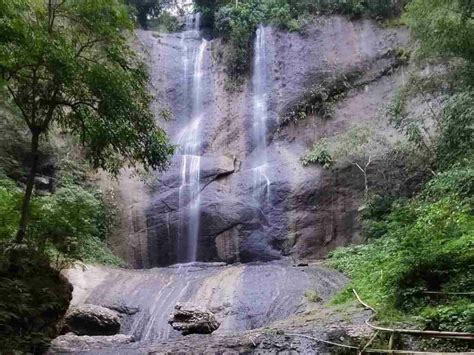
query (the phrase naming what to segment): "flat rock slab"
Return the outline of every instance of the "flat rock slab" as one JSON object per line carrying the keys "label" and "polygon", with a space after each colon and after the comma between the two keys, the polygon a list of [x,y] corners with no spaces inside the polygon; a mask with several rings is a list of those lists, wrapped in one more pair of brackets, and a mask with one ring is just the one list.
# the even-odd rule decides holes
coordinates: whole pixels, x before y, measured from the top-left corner
{"label": "flat rock slab", "polygon": [[134,337],[130,335],[119,334],[108,336],[81,336],[71,333],[69,333],[58,337],[53,340],[47,354],[55,354],[63,352],[91,351],[95,349],[104,349],[116,347],[122,345],[129,344],[135,341]]}

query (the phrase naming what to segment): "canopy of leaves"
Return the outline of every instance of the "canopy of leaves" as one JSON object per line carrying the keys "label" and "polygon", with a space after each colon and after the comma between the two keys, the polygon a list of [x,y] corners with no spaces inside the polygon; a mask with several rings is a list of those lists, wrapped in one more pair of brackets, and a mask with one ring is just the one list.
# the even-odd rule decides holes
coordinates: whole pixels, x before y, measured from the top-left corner
{"label": "canopy of leaves", "polygon": [[148,77],[143,64],[129,46],[126,31],[132,29],[128,8],[118,0],[0,0],[0,73],[3,87],[18,108],[32,133],[38,134],[47,132],[53,123],[68,131],[79,136],[87,149],[87,157],[96,168],[100,167],[114,174],[124,165],[149,167],[163,169],[173,149],[163,131],[156,126],[155,119],[149,107],[153,97],[147,92]]}
{"label": "canopy of leaves", "polygon": [[308,17],[324,13],[339,13],[353,17],[369,16],[374,17],[386,17],[399,14],[403,1],[383,0],[374,1],[356,0],[350,1],[342,0],[338,1],[312,0],[196,0],[197,9],[203,13],[205,19],[204,24],[215,29],[218,35],[222,36],[231,43],[230,52],[227,57],[227,66],[229,74],[234,77],[244,73],[248,70],[251,51],[251,42],[258,24],[271,24],[288,31],[302,31]]}
{"label": "canopy of leaves", "polygon": [[406,21],[410,26],[416,36],[421,42],[422,48],[426,54],[444,55],[461,57],[472,62],[474,61],[474,2],[471,0],[414,0],[407,6],[406,17]]}
{"label": "canopy of leaves", "polygon": [[[356,287],[366,300],[384,313],[393,313],[393,309],[415,315],[421,312],[433,313],[433,307],[439,306],[423,291],[467,292],[473,289],[474,273],[474,220],[472,199],[474,172],[472,168],[457,167],[451,171],[441,174],[431,181],[419,197],[407,202],[402,201],[394,204],[390,213],[381,219],[384,228],[381,236],[370,244],[341,249],[332,254],[331,264],[347,273],[353,279],[351,287]],[[465,331],[473,331],[472,324],[465,320],[461,322],[444,323],[442,329]],[[441,302],[443,308],[452,302],[458,302],[459,298]],[[471,313],[464,316],[473,318],[471,306]],[[427,320],[427,326],[434,324]]]}
{"label": "canopy of leaves", "polygon": [[[111,265],[122,265],[123,263],[119,258],[115,257],[107,247],[105,242],[109,220],[107,209],[103,196],[97,190],[91,190],[81,186],[66,183],[59,188],[54,194],[35,197],[32,202],[32,225],[29,231],[28,243],[33,250],[38,250],[49,255],[54,262],[59,262],[58,267],[65,265],[72,260],[80,260],[88,262],[98,262]],[[15,234],[20,215],[19,210],[21,204],[22,192],[13,181],[3,177],[0,181],[0,214],[2,218],[0,222],[0,244],[8,245]]]}
{"label": "canopy of leaves", "polygon": [[127,3],[135,9],[138,22],[142,28],[147,29],[148,23],[149,18],[154,18],[158,17],[161,12],[163,5],[170,1],[164,0],[127,0]]}

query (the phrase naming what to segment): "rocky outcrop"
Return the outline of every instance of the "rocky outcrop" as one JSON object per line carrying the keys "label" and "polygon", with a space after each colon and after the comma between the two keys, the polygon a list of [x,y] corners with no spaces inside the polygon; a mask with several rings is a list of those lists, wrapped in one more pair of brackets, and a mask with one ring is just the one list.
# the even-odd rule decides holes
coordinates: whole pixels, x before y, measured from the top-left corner
{"label": "rocky outcrop", "polygon": [[47,354],[54,354],[68,352],[91,351],[100,349],[103,350],[127,344],[133,343],[135,340],[133,336],[121,334],[106,336],[85,336],[87,335],[80,336],[73,333],[67,333],[69,334],[61,335],[53,340]]}
{"label": "rocky outcrop", "polygon": [[82,304],[70,308],[66,314],[65,319],[64,332],[71,332],[77,335],[116,335],[120,330],[120,318],[117,312],[107,308],[91,304]]}
{"label": "rocky outcrop", "polygon": [[183,306],[179,304],[175,306],[174,312],[170,316],[168,322],[173,329],[180,331],[183,335],[196,334],[210,334],[219,328],[220,324],[213,313],[207,310],[202,310],[192,306]]}
{"label": "rocky outcrop", "polygon": [[[196,263],[144,270],[111,269],[107,267],[91,266],[67,270],[66,274],[75,289],[81,288],[83,292],[74,294],[72,303],[76,305],[86,302],[90,304],[99,304],[108,308],[120,306],[122,318],[121,333],[135,336],[136,341],[151,342],[182,337],[181,333],[169,326],[169,315],[175,312],[174,305],[183,304],[182,310],[187,310],[189,305],[200,311],[210,311],[221,325],[212,333],[212,337],[232,332],[264,327],[273,322],[291,317],[305,310],[308,304],[305,294],[308,290],[314,290],[325,302],[346,284],[347,278],[335,271],[316,265],[296,267],[281,261],[272,262],[226,265],[222,263]],[[204,320],[215,324],[212,317],[202,316]],[[198,322],[201,318],[190,318],[188,322]],[[205,325],[210,331],[216,325]]]}
{"label": "rocky outcrop", "polygon": [[[265,39],[268,77],[265,81],[268,104],[267,135],[267,171],[268,186],[259,185],[252,162],[258,159],[252,129],[254,124],[252,86],[250,81],[244,83],[236,93],[226,90],[226,75],[221,53],[225,47],[219,39],[213,39],[205,49],[202,71],[202,95],[200,195],[199,232],[197,260],[234,262],[269,261],[290,255],[296,258],[320,258],[336,247],[358,241],[360,227],[358,210],[363,200],[363,185],[357,171],[347,166],[328,171],[318,166],[303,167],[299,158],[320,138],[345,132],[355,126],[380,122],[380,110],[389,102],[404,79],[402,59],[398,50],[409,41],[405,28],[383,28],[377,22],[369,20],[352,21],[340,16],[321,16],[308,26],[304,34],[289,33],[270,27],[265,28]],[[134,184],[132,192],[127,181],[123,186],[123,195],[131,195],[130,203],[124,200],[127,226],[114,243],[133,267],[165,266],[176,262],[183,242],[190,207],[186,189],[180,189],[182,157],[178,151],[167,172],[151,179],[146,185]],[[183,71],[183,63],[175,58],[181,58],[183,50],[180,34],[163,34],[157,38],[150,32],[140,32],[140,40],[149,53],[152,82],[160,102],[157,113],[164,107],[171,109],[174,119],[161,123],[175,142],[190,120],[191,93],[184,84],[190,80]],[[295,123],[286,119],[292,111],[302,111],[305,118]],[[188,40],[188,51],[195,51],[200,42],[197,38]],[[393,135],[389,128],[381,128],[389,135]],[[331,118],[322,119],[329,110]]]}

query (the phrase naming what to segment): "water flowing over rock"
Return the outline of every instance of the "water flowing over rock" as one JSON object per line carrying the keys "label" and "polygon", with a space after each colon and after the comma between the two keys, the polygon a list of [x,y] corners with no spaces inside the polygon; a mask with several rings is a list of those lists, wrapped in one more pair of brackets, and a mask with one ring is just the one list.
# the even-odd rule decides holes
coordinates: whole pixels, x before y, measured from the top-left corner
{"label": "water flowing over rock", "polygon": [[[119,312],[123,337],[107,351],[108,338],[94,340],[68,335],[54,343],[53,352],[96,354],[187,353],[222,353],[228,350],[243,353],[329,353],[323,345],[285,335],[280,329],[315,329],[322,338],[354,332],[362,328],[367,317],[356,310],[352,322],[335,316],[322,305],[348,282],[345,277],[314,262],[336,247],[359,240],[358,209],[364,197],[364,183],[358,170],[350,166],[339,166],[328,171],[318,166],[304,167],[299,159],[320,138],[343,133],[357,125],[377,123],[382,103],[389,101],[405,79],[403,67],[396,49],[407,43],[407,31],[402,28],[383,28],[374,21],[365,19],[352,21],[341,16],[318,16],[302,33],[288,33],[270,26],[259,25],[254,36],[251,72],[238,91],[228,90],[228,77],[223,59],[227,44],[200,27],[200,14],[188,14],[184,31],[176,33],[161,34],[139,30],[140,44],[147,54],[153,89],[157,99],[154,109],[157,115],[170,111],[173,118],[160,123],[178,147],[168,170],[143,182],[124,174],[115,190],[121,202],[124,223],[111,244],[136,271],[93,266],[65,271],[67,278],[74,286],[72,306],[91,304]],[[300,109],[330,102],[331,119],[325,119],[322,110]],[[264,328],[279,329],[271,336]],[[324,93],[324,100],[314,94],[320,91]]]}
{"label": "water flowing over rock", "polygon": [[196,334],[209,334],[217,330],[220,324],[216,319],[213,313],[207,310],[202,310],[192,306],[188,306],[176,305],[174,310],[169,319],[168,322],[173,329],[180,331],[183,335]]}
{"label": "water flowing over rock", "polygon": [[[173,119],[161,123],[180,148],[173,160],[169,170],[144,184],[134,184],[134,195],[142,198],[125,199],[124,215],[129,222],[113,243],[131,265],[138,268],[170,265],[177,262],[202,261],[248,262],[273,260],[288,256],[296,258],[320,258],[336,247],[358,240],[360,227],[357,210],[363,198],[364,187],[357,170],[347,167],[327,171],[317,166],[303,167],[299,158],[321,137],[342,133],[357,124],[371,124],[376,121],[380,111],[380,103],[389,101],[405,77],[395,50],[407,42],[407,32],[403,29],[385,29],[372,20],[351,21],[341,16],[322,16],[307,26],[304,34],[288,33],[269,26],[259,26],[255,35],[251,75],[236,93],[226,90],[227,76],[222,58],[226,47],[222,40],[210,38],[205,29],[199,30],[199,15],[187,16],[186,30],[180,33],[160,34],[144,31],[139,32],[140,43],[148,52],[152,83],[159,103],[155,108],[157,114],[166,109],[172,112]],[[288,123],[285,118],[300,104],[306,102],[321,83],[345,91],[331,105],[332,119],[321,119],[318,114],[310,115],[296,124]],[[118,196],[131,194],[119,189]]]}
{"label": "water flowing over rock", "polygon": [[89,265],[86,270],[80,268],[67,270],[65,275],[74,287],[72,304],[76,306],[83,304],[92,304],[111,309],[138,310],[131,314],[121,313],[122,322],[121,333],[134,336],[137,341],[146,342],[173,339],[181,335],[168,324],[169,316],[175,311],[174,307],[178,304],[185,306],[190,305],[199,310],[209,310],[221,324],[212,334],[225,334],[262,327],[273,322],[304,311],[308,303],[304,295],[307,290],[315,290],[323,300],[327,300],[347,282],[346,278],[338,273],[316,265],[301,268],[278,262],[252,264],[226,265],[222,263],[202,263],[180,264],[170,267],[145,270],[123,270]]}
{"label": "water flowing over rock", "polygon": [[257,28],[255,37],[254,48],[254,57],[252,81],[253,126],[253,143],[254,156],[253,169],[254,177],[253,194],[258,200],[270,201],[270,187],[271,183],[268,176],[267,145],[267,136],[268,103],[269,95],[267,91],[267,83],[269,76],[267,71],[265,27],[261,25]]}

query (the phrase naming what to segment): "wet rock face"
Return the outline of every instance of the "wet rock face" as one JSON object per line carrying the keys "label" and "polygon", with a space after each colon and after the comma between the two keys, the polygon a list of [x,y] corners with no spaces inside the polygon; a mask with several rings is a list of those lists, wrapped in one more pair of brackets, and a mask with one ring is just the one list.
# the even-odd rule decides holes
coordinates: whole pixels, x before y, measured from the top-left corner
{"label": "wet rock face", "polygon": [[210,334],[219,328],[220,324],[213,313],[207,310],[202,310],[192,306],[188,306],[176,305],[174,311],[170,316],[168,322],[173,329],[180,331],[183,335],[196,334]]}
{"label": "wet rock face", "polygon": [[120,322],[120,318],[117,312],[107,308],[91,304],[82,304],[72,308],[66,313],[64,331],[73,333],[77,335],[116,335],[120,330],[121,325]]}
{"label": "wet rock face", "polygon": [[[67,271],[66,276],[76,290],[81,288],[82,292],[73,294],[72,305],[93,304],[116,309],[127,313],[121,313],[121,333],[135,336],[136,340],[146,342],[181,337],[181,333],[169,325],[169,315],[175,312],[175,304],[183,305],[182,310],[187,310],[189,304],[200,311],[210,311],[221,325],[211,335],[222,335],[231,332],[247,330],[266,326],[272,322],[288,318],[305,310],[307,303],[305,293],[309,290],[314,290],[325,302],[346,284],[347,279],[339,273],[316,265],[304,267],[294,267],[280,260],[272,262],[225,265],[224,263],[194,263],[142,270],[111,269],[106,267],[90,266],[86,269],[72,269]],[[213,319],[203,315],[205,321],[209,319],[215,325]],[[216,328],[208,325],[206,329]]]}
{"label": "wet rock face", "polygon": [[[346,166],[330,172],[318,166],[303,167],[299,159],[320,138],[343,133],[357,124],[374,125],[384,104],[389,102],[403,79],[403,72],[397,70],[400,64],[396,57],[396,50],[407,42],[407,32],[402,29],[384,29],[371,20],[351,21],[341,16],[319,17],[303,34],[288,33],[269,27],[265,28],[266,74],[264,90],[268,104],[266,134],[267,150],[266,183],[256,180],[254,162],[259,160],[260,151],[256,150],[253,134],[254,120],[252,79],[243,84],[240,91],[231,93],[225,90],[226,75],[220,54],[225,48],[218,38],[210,41],[205,52],[202,70],[202,116],[200,128],[201,145],[199,226],[197,260],[234,262],[267,261],[290,255],[296,258],[317,258],[326,256],[335,247],[357,241],[359,236],[358,208],[364,197],[362,180],[356,170]],[[182,216],[189,215],[192,205],[185,189],[179,189],[182,182],[182,155],[177,153],[168,171],[153,179],[147,186],[135,184],[133,196],[147,196],[124,207],[129,226],[121,237],[128,255],[124,255],[132,266],[141,268],[170,265],[177,262],[179,252],[186,241],[182,231],[188,229],[188,220]],[[183,73],[183,64],[175,59],[183,57],[180,33],[155,36],[150,32],[140,32],[140,38],[144,47],[149,51],[152,82],[160,102],[157,112],[165,106],[173,112],[173,120],[160,123],[175,141],[189,122],[192,93],[186,87],[190,73]],[[282,119],[301,102],[307,100],[312,90],[324,81],[329,85],[347,76],[352,82],[344,82],[347,91],[333,105],[333,118],[324,120],[316,115],[309,115],[305,120],[282,127]],[[198,38],[189,41],[188,53],[194,52],[200,43]]]}

